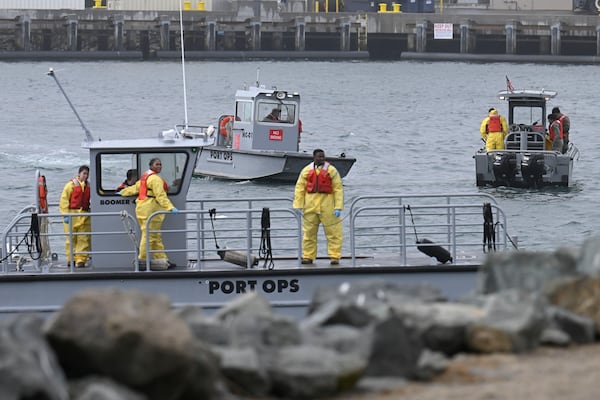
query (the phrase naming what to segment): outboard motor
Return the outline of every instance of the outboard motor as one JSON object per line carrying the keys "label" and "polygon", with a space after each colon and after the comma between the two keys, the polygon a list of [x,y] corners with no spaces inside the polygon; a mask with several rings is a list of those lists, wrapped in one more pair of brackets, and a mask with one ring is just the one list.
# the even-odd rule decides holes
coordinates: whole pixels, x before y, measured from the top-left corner
{"label": "outboard motor", "polygon": [[496,182],[497,183],[508,183],[513,181],[515,176],[516,170],[516,153],[496,153],[495,158],[493,164],[493,170]]}
{"label": "outboard motor", "polygon": [[539,153],[529,154],[531,153],[524,153],[521,163],[521,172],[524,182],[529,186],[537,187],[541,186],[543,181],[542,177],[545,172],[545,166],[544,155]]}

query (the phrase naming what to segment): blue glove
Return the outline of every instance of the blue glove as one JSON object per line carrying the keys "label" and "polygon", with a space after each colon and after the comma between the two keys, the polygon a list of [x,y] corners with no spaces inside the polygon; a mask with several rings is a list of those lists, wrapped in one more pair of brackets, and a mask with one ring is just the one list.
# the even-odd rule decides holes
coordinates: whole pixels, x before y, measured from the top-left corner
{"label": "blue glove", "polygon": [[337,209],[333,211],[335,212],[334,213],[335,217],[339,218],[341,214],[341,210]]}
{"label": "blue glove", "polygon": [[174,214],[176,214],[180,211],[176,208],[174,208],[170,211]]}
{"label": "blue glove", "polygon": [[63,220],[65,224],[69,224],[69,219],[68,217],[64,217]]}

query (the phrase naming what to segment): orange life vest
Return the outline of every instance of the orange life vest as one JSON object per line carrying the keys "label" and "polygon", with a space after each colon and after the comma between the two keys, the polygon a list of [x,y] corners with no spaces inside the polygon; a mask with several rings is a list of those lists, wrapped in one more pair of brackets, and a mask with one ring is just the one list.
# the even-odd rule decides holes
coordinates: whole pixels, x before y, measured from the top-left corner
{"label": "orange life vest", "polygon": [[488,133],[491,132],[502,132],[502,126],[501,122],[500,117],[499,115],[491,115],[488,120],[487,129]]}
{"label": "orange life vest", "polygon": [[560,129],[560,138],[563,139],[564,139],[563,127],[561,122],[558,120],[554,120],[550,125],[548,129],[549,134],[551,142],[552,140],[553,142],[555,138],[554,135],[554,131],[552,128],[552,126],[557,123]]}
{"label": "orange life vest", "polygon": [[561,131],[561,138],[564,138],[564,122],[567,117],[565,114],[560,114],[560,117],[556,120],[560,123]]}
{"label": "orange life vest", "polygon": [[39,203],[39,207],[40,213],[48,213],[47,194],[47,190],[46,179],[44,175],[40,175],[38,179],[38,185]]}
{"label": "orange life vest", "polygon": [[332,193],[332,185],[331,178],[328,171],[329,163],[325,162],[319,174],[318,175],[313,163],[307,177],[307,193]]}
{"label": "orange life vest", "polygon": [[85,186],[83,190],[80,183],[77,178],[73,178],[72,181],[74,186],[70,198],[69,209],[81,209],[84,211],[89,211],[90,207],[90,190],[88,182],[85,182]]}
{"label": "orange life vest", "polygon": [[[142,176],[140,180],[140,186],[139,191],[138,200],[144,200],[148,197],[155,197],[153,196],[148,196],[147,180],[149,176],[150,176],[157,173],[156,172],[152,170],[147,170]],[[168,186],[166,182],[163,180],[163,185],[165,192],[168,190]]]}

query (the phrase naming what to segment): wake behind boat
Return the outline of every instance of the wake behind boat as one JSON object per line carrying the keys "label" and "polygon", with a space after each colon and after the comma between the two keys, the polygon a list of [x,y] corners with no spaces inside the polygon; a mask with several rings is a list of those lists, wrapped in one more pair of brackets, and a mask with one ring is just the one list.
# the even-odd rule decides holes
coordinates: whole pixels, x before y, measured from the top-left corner
{"label": "wake behind boat", "polygon": [[[264,180],[284,182],[295,182],[301,170],[313,160],[312,152],[299,152],[302,129],[302,123],[300,117],[300,97],[299,93],[275,89],[268,89],[257,81],[256,85],[237,91],[235,97],[235,115],[222,115],[218,121],[216,130],[213,126],[194,127],[215,136],[214,144],[200,147],[194,174],[214,178],[236,180]],[[356,159],[342,153],[338,156],[327,156],[327,160],[336,166],[342,178],[347,175]],[[177,130],[182,130],[184,126],[178,126]]]}
{"label": "wake behind boat", "polygon": [[549,186],[569,187],[572,183],[573,162],[579,153],[578,149],[571,141],[566,152],[553,150],[548,140],[547,103],[556,96],[557,91],[543,90],[506,90],[498,92],[497,98],[508,101],[508,133],[504,139],[504,150],[496,150],[486,151],[485,147],[481,149],[474,155],[476,171],[476,186],[500,186],[534,188]]}

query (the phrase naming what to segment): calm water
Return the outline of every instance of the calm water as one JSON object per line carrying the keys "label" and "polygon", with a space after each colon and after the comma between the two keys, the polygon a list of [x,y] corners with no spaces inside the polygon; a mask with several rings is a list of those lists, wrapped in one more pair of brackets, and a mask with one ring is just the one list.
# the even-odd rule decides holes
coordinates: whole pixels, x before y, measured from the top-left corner
{"label": "calm water", "polygon": [[[214,123],[220,114],[232,112],[234,91],[245,84],[254,84],[259,66],[261,84],[300,91],[303,100],[301,112],[304,130],[301,146],[306,152],[320,146],[330,154],[344,153],[358,157],[358,161],[345,179],[346,200],[359,195],[403,193],[471,193],[480,190],[495,195],[507,214],[509,233],[517,237],[522,248],[547,250],[560,244],[579,245],[588,236],[595,235],[600,224],[600,159],[599,109],[596,100],[600,87],[598,68],[590,65],[476,64],[453,62],[187,62],[188,122],[202,124]],[[184,120],[181,65],[175,62],[18,62],[0,64],[0,129],[2,133],[0,148],[0,175],[3,183],[0,192],[0,227],[5,226],[15,212],[33,200],[34,171],[39,168],[48,178],[50,202],[57,202],[64,183],[74,175],[78,166],[88,162],[86,152],[80,147],[84,133],[53,80],[45,74],[51,66],[95,138],[147,137]],[[575,166],[573,188],[558,190],[478,189],[475,184],[473,155],[482,144],[478,131],[480,122],[491,105],[506,111],[506,104],[494,98],[496,91],[505,89],[505,75],[509,76],[516,88],[545,88],[559,91],[559,95],[550,105],[557,105],[571,117],[571,139],[580,149],[581,155]],[[191,190],[194,197],[247,197],[293,195],[293,185],[271,185],[246,182],[237,183],[196,179]]]}

